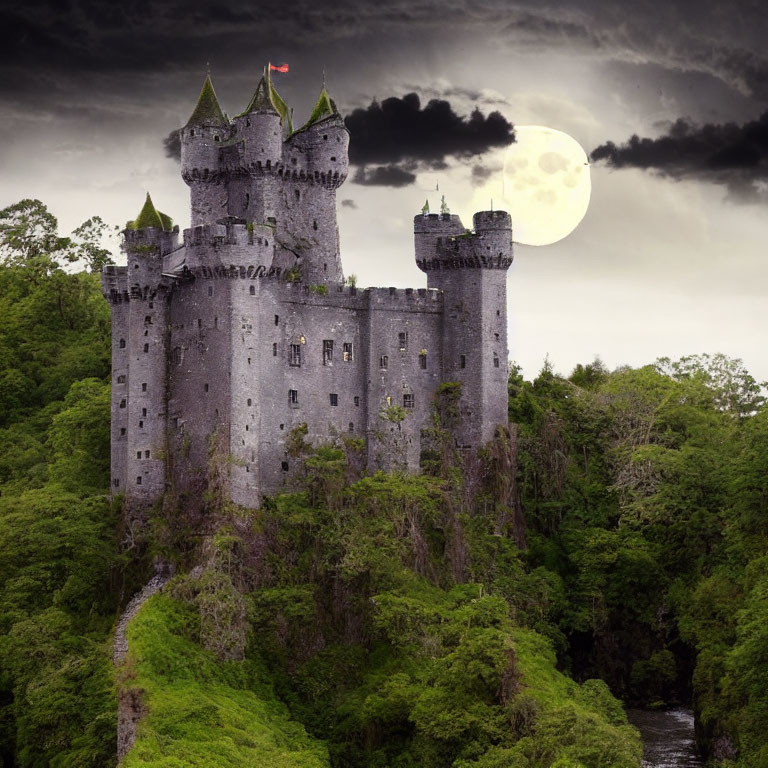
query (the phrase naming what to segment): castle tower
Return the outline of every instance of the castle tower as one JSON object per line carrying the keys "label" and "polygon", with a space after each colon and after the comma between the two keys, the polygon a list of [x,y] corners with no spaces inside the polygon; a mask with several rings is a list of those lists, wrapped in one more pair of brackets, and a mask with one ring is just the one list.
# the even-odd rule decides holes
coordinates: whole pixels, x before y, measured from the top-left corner
{"label": "castle tower", "polygon": [[227,215],[228,198],[224,175],[220,163],[220,147],[229,138],[230,125],[219,104],[209,74],[205,80],[193,113],[180,133],[181,149],[181,168],[183,180],[190,186],[191,204],[191,222],[193,227],[204,223],[213,223],[219,218]]}
{"label": "castle tower", "polygon": [[[277,236],[284,246],[282,268],[293,267],[299,271],[302,281],[311,284],[339,283],[344,281],[339,249],[339,240],[336,213],[336,191],[346,178],[348,171],[348,156],[349,134],[335,104],[324,87],[306,123],[289,137],[284,147],[283,200],[283,218],[277,220]],[[292,256],[295,261],[294,265],[289,264]]]}
{"label": "castle tower", "polygon": [[417,264],[427,274],[429,287],[443,290],[444,298],[443,337],[443,380],[461,382],[460,418],[457,439],[460,446],[478,446],[492,439],[497,425],[507,423],[507,363],[506,274],[512,262],[512,229],[509,213],[488,211],[474,214],[475,233],[464,231],[458,216],[423,214],[415,217],[414,224]]}
{"label": "castle tower", "polygon": [[168,295],[171,283],[163,274],[163,256],[176,247],[178,229],[173,230],[170,218],[158,212],[148,195],[137,220],[129,222],[124,232],[123,248],[127,258],[127,286],[130,298],[127,315],[127,340],[120,356],[121,370],[126,370],[127,380],[126,416],[127,438],[125,449],[125,493],[129,506],[133,501],[144,507],[160,499],[165,490],[166,380],[168,349]]}

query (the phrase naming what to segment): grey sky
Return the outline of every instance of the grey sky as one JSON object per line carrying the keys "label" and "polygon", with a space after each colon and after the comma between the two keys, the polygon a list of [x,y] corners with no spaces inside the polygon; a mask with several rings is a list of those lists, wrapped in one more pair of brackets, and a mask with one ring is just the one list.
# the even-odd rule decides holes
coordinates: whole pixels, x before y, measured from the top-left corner
{"label": "grey sky", "polygon": [[[71,0],[64,15],[51,3],[26,3],[0,9],[0,207],[27,196],[44,200],[68,230],[93,213],[120,224],[135,216],[146,192],[183,227],[188,221],[188,196],[175,162],[164,155],[162,139],[189,117],[208,63],[224,109],[233,115],[246,104],[265,61],[290,62],[291,72],[279,80],[280,91],[302,121],[312,107],[325,69],[330,90],[343,112],[415,90],[423,101],[444,97],[460,115],[498,110],[514,124],[544,124],[571,134],[588,152],[610,140],[622,145],[631,135],[658,138],[680,117],[695,123],[747,123],[768,109],[768,60],[764,52],[768,18],[754,2],[550,2],[543,11],[533,0],[511,4],[502,0],[340,2],[324,7],[312,2],[228,3],[226,8],[182,2],[117,4]],[[592,167],[593,200],[583,224],[560,244],[538,248],[519,246],[509,278],[511,355],[533,376],[547,353],[557,369],[564,371],[599,354],[609,366],[650,362],[657,356],[721,351],[742,358],[757,378],[768,379],[768,356],[762,336],[768,317],[767,217],[763,203],[736,202],[726,185],[683,173],[676,180],[635,168],[614,170],[598,163]],[[473,165],[498,163],[498,149],[476,159],[449,158],[448,169],[417,171],[415,183],[397,188],[346,183],[340,191],[339,221],[345,271],[357,274],[361,284],[420,286],[425,280],[413,263],[411,219],[438,183],[454,210],[462,210],[472,195]]]}

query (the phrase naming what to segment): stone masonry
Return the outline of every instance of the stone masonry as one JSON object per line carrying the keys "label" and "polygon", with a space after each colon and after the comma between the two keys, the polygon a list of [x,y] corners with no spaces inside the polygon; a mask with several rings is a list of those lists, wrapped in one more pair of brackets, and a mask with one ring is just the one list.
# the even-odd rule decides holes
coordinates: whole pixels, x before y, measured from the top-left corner
{"label": "stone masonry", "polygon": [[[421,213],[414,218],[416,263],[427,275],[428,289],[356,288],[343,281],[336,216],[336,190],[347,178],[349,133],[324,88],[306,125],[294,130],[290,111],[276,91],[266,71],[245,111],[231,120],[223,115],[208,77],[191,118],[181,132],[182,176],[190,188],[192,227],[182,232],[147,199],[139,217],[124,229],[125,267],[107,266],[102,275],[103,291],[112,308],[112,491],[137,508],[157,502],[167,490],[198,500],[206,487],[212,453],[226,457],[226,492],[234,503],[256,509],[265,495],[293,486],[298,466],[285,450],[291,430],[306,423],[310,442],[317,445],[347,435],[364,439],[368,471],[399,466],[418,471],[422,429],[429,425],[434,393],[442,382],[462,383],[457,444],[462,449],[478,447],[492,438],[497,425],[507,424],[507,361],[506,272],[513,259],[510,215],[500,211],[474,214],[474,231],[466,230],[456,215]],[[407,415],[398,427],[380,416],[390,406],[402,407]],[[389,433],[397,430],[397,448]]]}

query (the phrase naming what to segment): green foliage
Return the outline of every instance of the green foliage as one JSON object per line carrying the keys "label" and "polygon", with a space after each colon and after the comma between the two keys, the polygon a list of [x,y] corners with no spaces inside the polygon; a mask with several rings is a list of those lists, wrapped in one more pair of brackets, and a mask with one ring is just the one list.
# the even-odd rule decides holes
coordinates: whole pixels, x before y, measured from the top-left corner
{"label": "green foliage", "polygon": [[292,768],[321,768],[329,765],[326,747],[307,735],[302,726],[291,719],[284,705],[275,698],[266,670],[255,661],[220,661],[190,638],[198,620],[193,609],[164,596],[155,596],[144,605],[128,629],[130,654],[124,672],[124,686],[138,692],[147,714],[140,724],[136,743],[122,764],[127,768],[217,766],[232,768],[259,765]]}

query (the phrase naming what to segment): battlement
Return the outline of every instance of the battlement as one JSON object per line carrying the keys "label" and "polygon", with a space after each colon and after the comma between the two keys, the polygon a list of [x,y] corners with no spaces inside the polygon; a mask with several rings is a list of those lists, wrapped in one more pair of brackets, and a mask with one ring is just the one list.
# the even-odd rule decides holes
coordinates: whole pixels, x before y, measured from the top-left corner
{"label": "battlement", "polygon": [[445,213],[430,213],[426,214],[419,214],[414,217],[414,234],[459,234],[464,233],[465,229],[459,216],[455,214]]}
{"label": "battlement", "polygon": [[482,211],[474,213],[473,220],[473,225],[476,233],[487,231],[512,230],[512,222],[509,213],[502,211]]}

